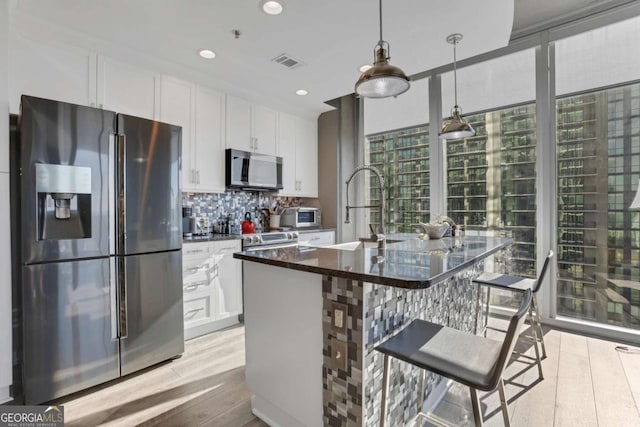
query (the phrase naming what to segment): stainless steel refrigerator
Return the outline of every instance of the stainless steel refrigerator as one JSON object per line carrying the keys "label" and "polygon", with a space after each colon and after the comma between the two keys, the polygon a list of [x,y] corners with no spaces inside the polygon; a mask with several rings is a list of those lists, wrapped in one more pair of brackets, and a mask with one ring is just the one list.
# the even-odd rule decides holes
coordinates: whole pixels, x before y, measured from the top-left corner
{"label": "stainless steel refrigerator", "polygon": [[97,109],[32,97],[23,96],[18,124],[19,136],[17,191],[11,201],[21,203],[17,230],[23,326],[23,387],[26,404],[42,403],[131,373],[181,354],[184,348],[183,338],[181,196],[179,185],[181,138],[181,127]]}

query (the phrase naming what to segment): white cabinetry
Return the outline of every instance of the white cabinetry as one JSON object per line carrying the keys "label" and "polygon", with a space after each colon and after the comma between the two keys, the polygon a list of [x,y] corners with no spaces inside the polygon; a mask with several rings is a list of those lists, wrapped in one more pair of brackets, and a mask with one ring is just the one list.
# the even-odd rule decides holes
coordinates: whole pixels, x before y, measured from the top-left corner
{"label": "white cabinetry", "polygon": [[238,97],[226,95],[226,148],[232,148],[247,151],[254,151],[264,154],[276,154],[276,134],[277,112],[268,108],[255,104]]}
{"label": "white cabinetry", "polygon": [[161,95],[161,121],[177,125],[182,127],[182,178],[181,187],[183,191],[204,192],[224,192],[225,185],[224,178],[224,147],[223,143],[224,127],[224,95],[216,91],[196,86],[190,83],[170,77],[163,77]]}
{"label": "white cabinetry", "polygon": [[325,246],[329,246],[335,244],[335,230],[320,230],[322,231],[304,232],[299,232],[299,237],[298,241],[300,245],[313,246],[321,247]]}
{"label": "white cabinetry", "polygon": [[194,87],[191,83],[168,77],[163,76],[161,88],[161,98],[160,121],[182,127],[181,141],[182,145],[182,167],[181,171],[182,175],[181,186],[183,191],[196,190],[198,180],[196,168],[194,164],[192,133],[191,131],[193,127]]}
{"label": "white cabinetry", "polygon": [[216,301],[217,305],[217,320],[225,319],[241,314],[243,309],[242,305],[242,265],[241,261],[233,258],[233,253],[241,250],[241,243],[238,239],[231,241],[223,241],[213,242],[216,271],[214,276],[213,297]]}
{"label": "white cabinetry", "polygon": [[14,34],[10,48],[9,76],[10,88],[10,111],[18,114],[20,99],[22,94],[111,110],[116,112],[154,120],[158,102],[156,76],[153,72],[107,57],[72,47],[36,41]]}
{"label": "white cabinetry", "polygon": [[317,169],[317,126],[315,122],[283,113],[279,113],[279,122],[278,155],[283,157],[283,188],[280,192],[281,195],[304,197],[317,197],[318,192]]}
{"label": "white cabinetry", "polygon": [[225,154],[224,149],[225,121],[224,94],[207,88],[197,87],[196,92],[195,123],[195,132],[192,150],[193,165],[196,169],[198,178],[197,189],[201,192],[225,192]]}
{"label": "white cabinetry", "polygon": [[185,339],[190,339],[239,322],[238,315],[242,313],[242,271],[240,261],[233,259],[233,253],[241,250],[241,243],[238,239],[229,241],[188,243],[183,246],[183,282]]}
{"label": "white cabinetry", "polygon": [[37,42],[13,33],[9,50],[10,54],[9,69],[9,94],[10,112],[18,114],[21,94],[67,102],[81,105],[96,106],[96,54],[71,47]]}
{"label": "white cabinetry", "polygon": [[98,56],[97,107],[125,114],[145,118],[152,120],[156,118],[156,87],[157,75],[150,71],[103,56]]}

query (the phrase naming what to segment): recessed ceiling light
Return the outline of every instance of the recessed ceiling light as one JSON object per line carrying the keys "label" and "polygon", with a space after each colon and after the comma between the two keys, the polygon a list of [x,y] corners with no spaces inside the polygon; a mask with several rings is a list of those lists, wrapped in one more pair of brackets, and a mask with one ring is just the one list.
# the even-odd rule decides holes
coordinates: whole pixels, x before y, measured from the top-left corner
{"label": "recessed ceiling light", "polygon": [[360,73],[361,72],[365,72],[373,67],[372,65],[366,64],[368,65],[364,65],[359,68]]}
{"label": "recessed ceiling light", "polygon": [[296,94],[300,96],[304,96],[308,94],[308,91],[303,89],[300,89],[296,91]]}
{"label": "recessed ceiling light", "polygon": [[216,53],[211,50],[207,49],[204,49],[199,51],[199,55],[203,58],[208,59],[212,59],[216,57]]}
{"label": "recessed ceiling light", "polygon": [[280,15],[283,11],[283,6],[281,2],[273,0],[260,0],[260,7],[263,11],[265,13],[269,15]]}

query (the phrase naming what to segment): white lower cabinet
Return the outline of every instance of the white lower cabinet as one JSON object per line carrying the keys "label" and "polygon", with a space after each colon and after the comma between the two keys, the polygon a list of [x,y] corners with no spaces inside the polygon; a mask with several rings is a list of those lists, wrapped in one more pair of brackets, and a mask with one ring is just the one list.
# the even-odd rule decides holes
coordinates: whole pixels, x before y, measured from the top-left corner
{"label": "white lower cabinet", "polygon": [[242,313],[243,308],[242,297],[242,275],[241,262],[233,258],[233,253],[241,250],[241,241],[229,241],[188,243],[183,246],[183,292],[185,339],[193,338],[231,325],[239,322],[238,315]]}
{"label": "white lower cabinet", "polygon": [[300,245],[321,247],[335,244],[335,230],[319,230],[321,231],[305,232],[299,232],[298,242]]}

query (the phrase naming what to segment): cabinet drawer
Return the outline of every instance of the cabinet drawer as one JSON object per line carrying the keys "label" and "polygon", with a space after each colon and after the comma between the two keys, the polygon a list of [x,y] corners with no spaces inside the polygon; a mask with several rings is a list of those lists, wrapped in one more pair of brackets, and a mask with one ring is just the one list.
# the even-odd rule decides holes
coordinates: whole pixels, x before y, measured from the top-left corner
{"label": "cabinet drawer", "polygon": [[299,243],[303,245],[318,246],[326,246],[334,244],[334,231],[326,231],[323,232],[300,233],[299,238]]}
{"label": "cabinet drawer", "polygon": [[214,319],[212,311],[211,297],[207,295],[188,301],[184,301],[184,322],[186,328],[190,324],[211,321]]}
{"label": "cabinet drawer", "polygon": [[204,257],[212,253],[212,244],[209,242],[203,242],[199,243],[188,243],[183,245],[183,258]]}
{"label": "cabinet drawer", "polygon": [[183,295],[184,301],[189,301],[202,294],[210,294],[211,290],[211,281],[207,279],[200,280],[185,281],[183,285]]}
{"label": "cabinet drawer", "polygon": [[241,241],[223,241],[221,242],[214,242],[214,252],[217,254],[232,254],[241,250]]}

